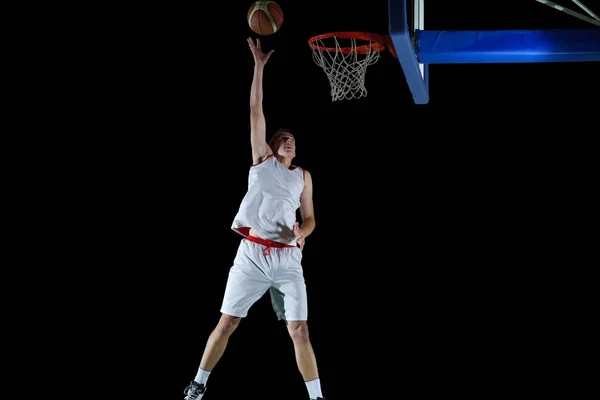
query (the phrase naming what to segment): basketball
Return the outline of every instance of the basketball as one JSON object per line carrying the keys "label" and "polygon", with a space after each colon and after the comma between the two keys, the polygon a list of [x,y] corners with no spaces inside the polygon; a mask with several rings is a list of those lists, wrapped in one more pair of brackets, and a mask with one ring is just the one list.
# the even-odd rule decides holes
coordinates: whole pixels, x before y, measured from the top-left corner
{"label": "basketball", "polygon": [[248,23],[252,31],[260,35],[271,35],[279,30],[283,22],[283,13],[281,8],[275,1],[255,1],[248,11]]}

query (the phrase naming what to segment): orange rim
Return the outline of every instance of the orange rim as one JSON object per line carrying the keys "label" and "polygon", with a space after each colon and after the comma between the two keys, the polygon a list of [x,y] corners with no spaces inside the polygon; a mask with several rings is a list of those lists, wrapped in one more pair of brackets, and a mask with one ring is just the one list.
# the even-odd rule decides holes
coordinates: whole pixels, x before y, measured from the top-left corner
{"label": "orange rim", "polygon": [[372,42],[368,44],[356,46],[356,54],[366,54],[370,52],[379,52],[386,49],[386,42],[389,46],[390,41],[385,37],[379,34],[363,32],[332,32],[311,37],[308,41],[309,46],[314,50],[318,50],[330,52],[341,52],[348,55],[354,49],[351,47],[326,47],[315,44],[316,41],[335,37],[345,39],[357,39]]}

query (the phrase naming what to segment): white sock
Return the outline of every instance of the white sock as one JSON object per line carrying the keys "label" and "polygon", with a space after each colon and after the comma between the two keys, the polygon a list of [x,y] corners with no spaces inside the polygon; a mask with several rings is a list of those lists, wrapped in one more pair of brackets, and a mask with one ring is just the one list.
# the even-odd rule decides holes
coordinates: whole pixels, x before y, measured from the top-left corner
{"label": "white sock", "polygon": [[196,376],[194,379],[195,382],[199,384],[205,384],[206,387],[206,383],[210,374],[210,371],[206,371],[199,368]]}
{"label": "white sock", "polygon": [[321,390],[320,380],[321,379],[317,378],[310,381],[305,382],[309,395],[310,399],[315,399],[319,397],[323,397]]}

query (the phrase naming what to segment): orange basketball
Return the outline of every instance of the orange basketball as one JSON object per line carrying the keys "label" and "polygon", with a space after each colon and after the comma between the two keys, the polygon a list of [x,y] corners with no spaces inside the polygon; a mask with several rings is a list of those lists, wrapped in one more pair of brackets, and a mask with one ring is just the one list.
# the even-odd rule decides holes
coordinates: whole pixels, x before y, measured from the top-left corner
{"label": "orange basketball", "polygon": [[260,35],[271,35],[279,30],[283,22],[283,13],[281,8],[275,1],[255,1],[248,11],[248,23],[252,31]]}

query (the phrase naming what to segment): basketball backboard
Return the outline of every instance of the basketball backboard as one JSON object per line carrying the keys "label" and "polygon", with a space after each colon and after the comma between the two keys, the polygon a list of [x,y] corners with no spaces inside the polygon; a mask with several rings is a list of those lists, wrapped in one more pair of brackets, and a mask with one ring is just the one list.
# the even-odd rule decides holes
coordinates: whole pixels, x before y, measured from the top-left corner
{"label": "basketball backboard", "polygon": [[[425,0],[388,0],[388,15],[390,36],[415,104],[425,104],[429,102],[428,65],[436,64],[515,63],[581,62],[600,61],[600,17],[595,14],[590,0],[566,0],[562,3],[569,4],[571,8],[546,0],[531,0],[541,7],[548,6],[568,16],[574,17],[590,25],[590,29],[502,30],[471,31],[467,30],[426,30],[425,11]],[[589,1],[589,6],[584,5]]]}
{"label": "basketball backboard", "polygon": [[394,44],[396,53],[415,103],[418,104],[425,104],[429,102],[429,97],[428,78],[429,70],[428,65],[419,62],[416,52],[417,31],[421,31],[425,29],[424,0],[389,0],[388,5],[389,25],[390,35]]}

